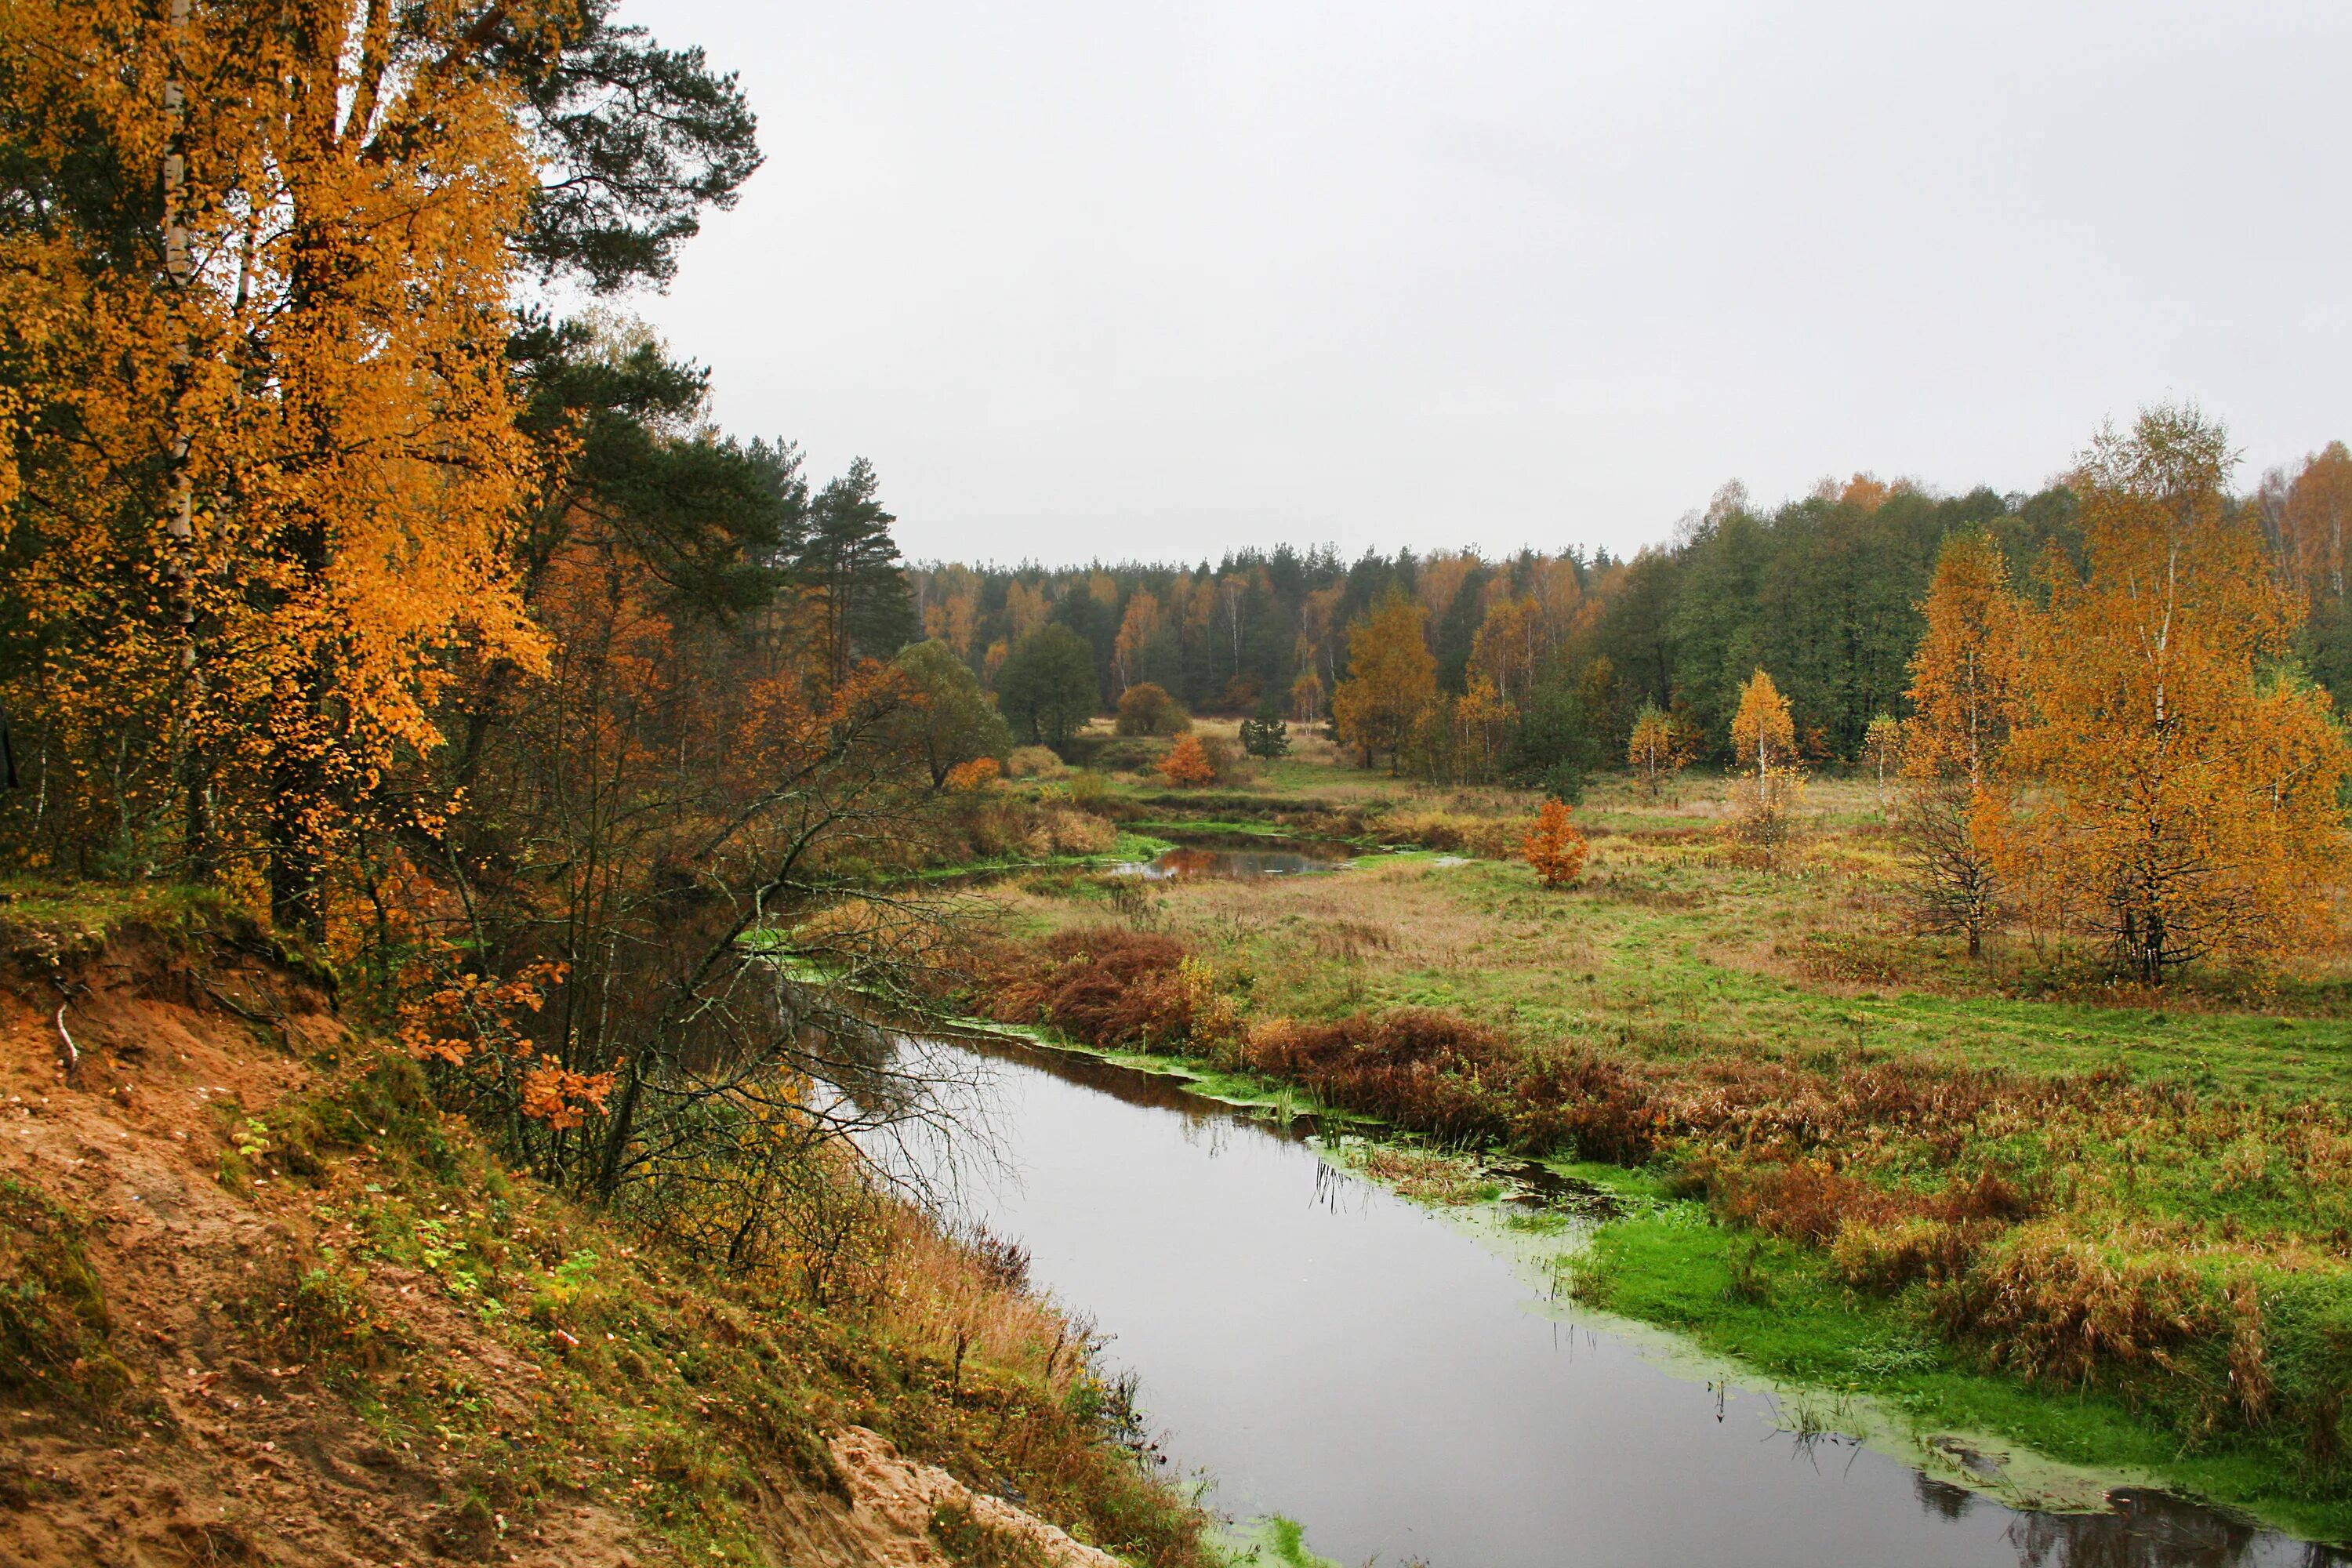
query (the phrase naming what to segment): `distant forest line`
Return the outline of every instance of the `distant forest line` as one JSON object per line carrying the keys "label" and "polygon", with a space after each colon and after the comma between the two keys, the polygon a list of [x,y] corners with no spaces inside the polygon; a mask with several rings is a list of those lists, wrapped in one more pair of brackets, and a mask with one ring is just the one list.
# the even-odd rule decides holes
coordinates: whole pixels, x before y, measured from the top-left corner
{"label": "distant forest line", "polygon": [[[1318,721],[1349,669],[1348,629],[1396,593],[1418,605],[1442,690],[1461,694],[1481,668],[1520,707],[1547,689],[1571,694],[1590,761],[1620,760],[1635,715],[1648,705],[1676,714],[1712,757],[1728,756],[1730,722],[1744,684],[1759,667],[1770,670],[1790,703],[1804,749],[1814,760],[1858,759],[1874,717],[1905,717],[1910,660],[1925,628],[1920,608],[1942,543],[1958,531],[1980,531],[2000,548],[2014,582],[2035,593],[2051,551],[2081,563],[2075,496],[2065,485],[2007,497],[1982,487],[1955,497],[1861,475],[1767,510],[1729,485],[1671,542],[1623,558],[1574,548],[1489,558],[1467,548],[1344,559],[1330,548],[1245,550],[1193,564],[1128,563],[1061,568],[919,563],[908,572],[925,635],[944,642],[990,685],[1013,650],[1047,626],[1066,626],[1092,650],[1102,709],[1136,684],[1158,684],[1196,712],[1243,714],[1275,707],[1295,721]],[[2309,596],[2299,660],[2343,709],[2352,694],[2352,599],[2347,599],[2346,524],[2352,520],[2352,454],[2337,441],[2291,471],[2274,469],[2234,506],[2258,518],[2278,574]]]}

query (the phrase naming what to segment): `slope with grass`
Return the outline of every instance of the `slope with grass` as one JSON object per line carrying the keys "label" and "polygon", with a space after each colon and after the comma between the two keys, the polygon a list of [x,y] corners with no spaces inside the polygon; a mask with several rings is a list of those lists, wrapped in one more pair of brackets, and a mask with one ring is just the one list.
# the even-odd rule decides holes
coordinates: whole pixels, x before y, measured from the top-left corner
{"label": "slope with grass", "polygon": [[0,911],[0,1559],[25,1563],[518,1562],[571,1568],[690,1563],[1109,1564],[1212,1563],[1203,1518],[1119,1440],[1131,1415],[1088,1363],[1085,1335],[1021,1288],[1018,1254],[958,1246],[904,1211],[821,1305],[766,1281],[716,1279],[610,1218],[502,1167],[464,1124],[436,1110],[414,1066],[339,1019],[328,991],[275,961],[219,907],[157,893],[55,898],[23,892]]}

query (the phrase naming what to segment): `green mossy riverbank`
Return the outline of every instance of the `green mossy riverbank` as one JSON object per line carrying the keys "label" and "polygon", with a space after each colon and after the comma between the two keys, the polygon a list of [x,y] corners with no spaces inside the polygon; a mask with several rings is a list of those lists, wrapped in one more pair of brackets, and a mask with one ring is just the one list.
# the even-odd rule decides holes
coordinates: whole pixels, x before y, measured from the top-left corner
{"label": "green mossy riverbank", "polygon": [[[1319,1097],[1438,1144],[1611,1162],[1584,1174],[1628,1198],[1628,1213],[1598,1229],[1574,1268],[1583,1301],[1819,1396],[1883,1409],[1885,1426],[2021,1450],[1997,1490],[2077,1497],[2081,1476],[2022,1475],[2023,1450],[2139,1485],[2156,1480],[2321,1540],[2352,1537],[2352,949],[2266,975],[2194,970],[2158,990],[2118,982],[2084,947],[2004,932],[1983,958],[1906,931],[1898,849],[1870,781],[1815,780],[1794,843],[1762,858],[1726,840],[1722,781],[1691,778],[1662,799],[1606,779],[1578,812],[1594,837],[1581,884],[1551,893],[1505,855],[1532,797],[1506,790],[1443,791],[1295,758],[1183,811],[1147,781],[1109,778],[1083,792],[1116,816],[1172,835],[1258,823],[1391,847],[1329,876],[1176,881],[1119,890],[1081,876],[1017,879],[994,888],[1003,943],[971,994],[976,1011],[1053,1026],[1090,1045],[1180,1055],[1212,1094],[1307,1108]],[[1983,1457],[1957,1479],[1985,1485]]]}
{"label": "green mossy riverbank", "polygon": [[[1373,1116],[1334,1109],[1292,1085],[1192,1057],[1091,1047],[1038,1029],[999,1030],[1016,1049],[1066,1055],[1181,1080],[1191,1093],[1285,1125],[1313,1118],[1320,1152],[1336,1165],[1456,1219],[1470,1236],[1512,1258],[1531,1280],[1560,1284],[1545,1309],[1623,1332],[1660,1363],[1693,1378],[1724,1379],[1776,1394],[1793,1430],[1853,1436],[1946,1480],[2013,1506],[2071,1511],[2098,1509],[2114,1486],[2164,1489],[2315,1542],[2352,1540],[2352,1503],[2303,1495],[2293,1484],[2305,1458],[2280,1444],[2240,1436],[2214,1439],[2191,1453],[2168,1421],[2113,1393],[2039,1385],[1975,1367],[1963,1351],[1937,1334],[1919,1299],[1867,1297],[1844,1286],[1819,1251],[1720,1225],[1703,1202],[1675,1195],[1673,1171],[1570,1160],[1539,1161],[1541,1168],[1592,1198],[1535,1213],[1514,1200],[1525,1187],[1492,1171],[1496,1153],[1436,1147]],[[1271,1539],[1245,1531],[1237,1540],[1266,1555]]]}

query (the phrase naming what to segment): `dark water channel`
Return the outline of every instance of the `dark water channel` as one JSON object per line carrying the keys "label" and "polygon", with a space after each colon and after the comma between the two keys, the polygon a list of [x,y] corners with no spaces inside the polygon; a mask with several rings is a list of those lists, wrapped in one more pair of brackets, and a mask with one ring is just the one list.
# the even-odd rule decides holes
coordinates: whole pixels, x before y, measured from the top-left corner
{"label": "dark water channel", "polygon": [[1137,1373],[1146,1417],[1177,1468],[1213,1475],[1213,1505],[1240,1519],[1277,1512],[1304,1521],[1312,1548],[1348,1565],[1423,1560],[1437,1568],[1635,1568],[1716,1563],[1750,1568],[2188,1568],[2352,1562],[2157,1495],[2115,1493],[2117,1511],[2096,1515],[2021,1514],[1841,1437],[1799,1437],[1773,1398],[1665,1372],[1612,1332],[1549,1314],[1538,1289],[1504,1259],[1434,1215],[1325,1163],[1296,1127],[1277,1127],[1185,1092],[1174,1080],[1042,1051],[999,1058],[984,1093],[1010,1162],[1005,1175],[967,1187],[966,1204],[993,1229],[1030,1248],[1035,1282],[1112,1336],[1108,1363]]}

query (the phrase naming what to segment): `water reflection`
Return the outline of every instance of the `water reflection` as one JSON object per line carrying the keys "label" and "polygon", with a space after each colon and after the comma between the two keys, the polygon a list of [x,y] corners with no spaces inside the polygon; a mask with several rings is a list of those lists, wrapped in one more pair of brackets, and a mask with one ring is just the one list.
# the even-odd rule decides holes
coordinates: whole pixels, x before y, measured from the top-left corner
{"label": "water reflection", "polygon": [[2006,1533],[2017,1549],[2020,1568],[2336,1568],[2347,1560],[2345,1554],[2323,1546],[2291,1542],[2161,1493],[2137,1489],[2119,1489],[2109,1494],[2115,1512],[2091,1515],[2020,1515],[2012,1518]]}
{"label": "water reflection", "polygon": [[1307,841],[1291,841],[1293,847],[1281,849],[1180,847],[1169,849],[1149,862],[1128,862],[1112,868],[1112,875],[1150,881],[1208,879],[1246,880],[1332,871],[1342,867],[1350,852],[1346,846],[1324,846]]}
{"label": "water reflection", "polygon": [[[1922,1474],[1835,1433],[1835,1421],[1719,1382],[1704,1385],[1661,1371],[1611,1331],[1542,1310],[1559,1284],[1530,1281],[1444,1221],[1317,1157],[1306,1118],[1265,1121],[1189,1094],[1179,1080],[1024,1047],[1007,1051],[997,1121],[1019,1179],[991,1193],[978,1218],[1030,1248],[1033,1279],[1113,1335],[1112,1365],[1139,1378],[1143,1408],[1174,1465],[1216,1477],[1215,1504],[1240,1518],[1276,1511],[1306,1521],[1316,1550],[1348,1563],[1418,1558],[1443,1568],[1737,1563],[1742,1568],[2336,1568],[2351,1560],[2156,1494],[2118,1491],[2114,1512],[2090,1516],[2027,1515]],[[1503,1166],[1523,1200],[1573,1213],[1585,1195]]]}

